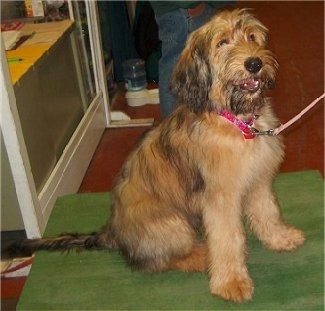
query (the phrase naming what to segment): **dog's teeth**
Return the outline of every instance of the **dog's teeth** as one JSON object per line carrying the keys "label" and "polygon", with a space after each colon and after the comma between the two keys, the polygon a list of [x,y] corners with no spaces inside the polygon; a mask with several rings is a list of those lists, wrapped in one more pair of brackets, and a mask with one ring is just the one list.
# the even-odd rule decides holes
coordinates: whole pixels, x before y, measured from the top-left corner
{"label": "dog's teeth", "polygon": [[243,88],[249,91],[256,91],[259,87],[259,81],[254,79],[248,79],[244,82],[243,87]]}
{"label": "dog's teeth", "polygon": [[238,86],[242,89],[250,92],[254,92],[258,90],[260,86],[260,81],[253,78],[246,78],[248,79],[238,80],[233,82],[233,85]]}

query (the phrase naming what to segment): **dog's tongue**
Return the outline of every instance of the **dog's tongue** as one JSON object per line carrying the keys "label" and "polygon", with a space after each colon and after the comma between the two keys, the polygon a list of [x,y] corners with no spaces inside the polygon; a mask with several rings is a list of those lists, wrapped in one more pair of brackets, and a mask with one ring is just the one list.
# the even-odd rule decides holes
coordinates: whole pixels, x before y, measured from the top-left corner
{"label": "dog's tongue", "polygon": [[259,81],[254,79],[255,78],[249,78],[241,81],[240,86],[241,88],[250,92],[254,92],[258,90],[259,88],[260,83]]}

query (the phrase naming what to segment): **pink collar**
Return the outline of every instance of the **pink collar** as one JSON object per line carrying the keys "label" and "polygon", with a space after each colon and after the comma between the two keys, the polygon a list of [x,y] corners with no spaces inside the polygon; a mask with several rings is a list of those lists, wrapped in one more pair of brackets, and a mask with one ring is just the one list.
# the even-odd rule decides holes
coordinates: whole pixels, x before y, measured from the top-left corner
{"label": "pink collar", "polygon": [[246,122],[238,118],[233,114],[225,109],[218,114],[228,120],[231,123],[237,127],[242,133],[245,139],[252,139],[256,137],[256,134],[252,127],[255,119],[255,116],[252,117]]}

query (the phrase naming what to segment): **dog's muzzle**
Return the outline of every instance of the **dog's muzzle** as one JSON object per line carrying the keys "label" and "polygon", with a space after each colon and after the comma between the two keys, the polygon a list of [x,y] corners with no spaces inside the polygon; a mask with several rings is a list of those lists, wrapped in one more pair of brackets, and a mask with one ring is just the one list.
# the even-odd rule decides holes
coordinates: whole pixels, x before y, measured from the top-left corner
{"label": "dog's muzzle", "polygon": [[[254,93],[258,91],[261,87],[261,81],[259,78],[253,77],[243,79],[234,81],[233,85],[240,87],[241,90],[246,91],[250,93]],[[259,73],[262,68],[263,64],[262,60],[258,57],[248,57],[244,63],[244,65],[245,69],[251,74],[255,75]]]}

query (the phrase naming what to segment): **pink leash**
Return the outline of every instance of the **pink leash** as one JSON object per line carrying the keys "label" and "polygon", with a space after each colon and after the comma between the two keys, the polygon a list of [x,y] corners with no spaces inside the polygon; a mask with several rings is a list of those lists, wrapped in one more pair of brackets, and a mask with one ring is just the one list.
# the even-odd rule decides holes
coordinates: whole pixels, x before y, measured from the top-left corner
{"label": "pink leash", "polygon": [[317,98],[310,104],[297,115],[284,124],[274,129],[272,135],[277,135],[284,130],[290,126],[298,120],[306,113],[318,103],[321,99],[325,97],[325,93],[324,93],[319,97]]}

